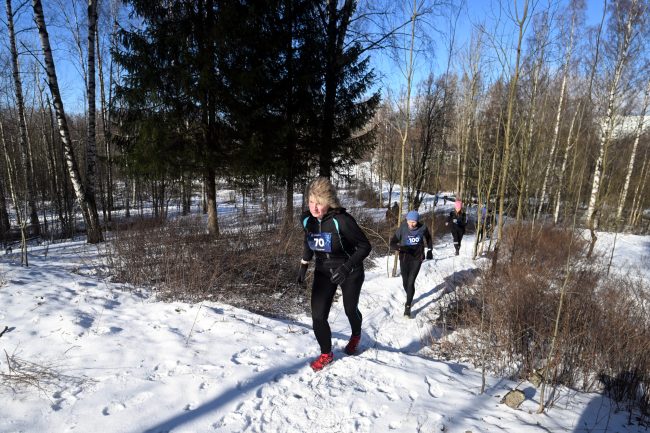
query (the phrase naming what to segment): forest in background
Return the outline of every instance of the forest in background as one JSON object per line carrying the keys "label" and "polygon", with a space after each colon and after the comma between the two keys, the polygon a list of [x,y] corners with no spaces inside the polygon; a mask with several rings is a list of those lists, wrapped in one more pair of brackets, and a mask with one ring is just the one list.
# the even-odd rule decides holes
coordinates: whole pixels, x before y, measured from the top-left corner
{"label": "forest in background", "polygon": [[[41,235],[48,238],[71,237],[78,229],[88,232],[88,242],[101,242],[117,215],[130,216],[147,201],[155,217],[165,219],[169,203],[176,203],[187,214],[193,193],[202,195],[210,234],[219,235],[215,192],[224,186],[263,197],[263,207],[283,196],[283,215],[294,215],[293,195],[315,176],[347,175],[354,164],[370,160],[376,182],[377,206],[391,206],[380,198],[381,185],[404,185],[403,205],[417,209],[424,195],[448,190],[467,202],[484,203],[498,215],[500,235],[504,218],[588,227],[595,238],[596,228],[647,232],[649,149],[647,111],[650,89],[648,1],[644,0],[605,1],[597,26],[587,25],[584,1],[492,1],[490,14],[460,29],[458,24],[476,4],[439,1],[388,2],[342,1],[134,1],[7,2],[2,59],[1,145],[4,156],[0,162],[0,238],[6,242]],[[83,113],[66,111],[64,96],[71,80],[84,82]],[[403,74],[389,82],[371,65],[372,56],[390,59]],[[446,58],[445,65],[433,68],[433,57]]]}

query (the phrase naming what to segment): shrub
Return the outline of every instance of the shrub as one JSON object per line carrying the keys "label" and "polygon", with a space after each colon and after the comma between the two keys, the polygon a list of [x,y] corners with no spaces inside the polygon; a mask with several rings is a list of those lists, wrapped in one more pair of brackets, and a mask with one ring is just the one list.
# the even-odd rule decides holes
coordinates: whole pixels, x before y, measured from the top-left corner
{"label": "shrub", "polygon": [[[502,245],[503,255],[495,268],[484,268],[472,287],[458,292],[458,314],[448,314],[452,327],[461,329],[460,338],[444,342],[445,351],[455,357],[466,357],[494,372],[514,378],[525,378],[535,371],[545,371],[552,384],[560,384],[587,391],[605,389],[615,400],[639,408],[646,416],[650,407],[650,321],[648,312],[650,287],[643,279],[629,276],[607,276],[606,263],[596,257],[588,258],[586,253],[588,245],[579,234],[565,229],[546,227],[533,229],[530,225],[518,225],[507,228]],[[557,319],[559,319],[554,348],[549,359]],[[565,293],[559,318],[560,293]]]}
{"label": "shrub", "polygon": [[[295,282],[303,246],[303,232],[297,222],[287,230],[266,222],[260,223],[260,214],[251,212],[244,215],[238,215],[236,224],[229,221],[234,228],[223,229],[223,219],[221,236],[216,238],[206,233],[203,218],[182,218],[168,221],[158,220],[139,220],[118,226],[108,247],[109,264],[113,268],[116,280],[138,286],[153,287],[159,299],[195,302],[206,299],[222,302],[271,316],[286,317],[309,310],[310,290],[305,290]],[[373,248],[370,259],[364,263],[367,270],[373,266],[372,258],[387,253],[387,249],[382,247],[385,228],[374,225],[369,215],[356,209],[351,211],[368,236]]]}
{"label": "shrub", "polygon": [[194,302],[205,299],[225,302],[232,305],[274,316],[284,316],[305,310],[304,291],[294,282],[302,249],[302,233],[297,226],[289,232],[275,229],[262,232],[243,222],[233,229],[223,230],[219,239],[205,234],[205,222],[200,218],[183,218],[163,223],[145,220],[133,224],[126,230],[116,231],[109,250],[109,261],[115,272],[117,280],[135,285],[153,287],[160,298],[166,300],[175,299]]}

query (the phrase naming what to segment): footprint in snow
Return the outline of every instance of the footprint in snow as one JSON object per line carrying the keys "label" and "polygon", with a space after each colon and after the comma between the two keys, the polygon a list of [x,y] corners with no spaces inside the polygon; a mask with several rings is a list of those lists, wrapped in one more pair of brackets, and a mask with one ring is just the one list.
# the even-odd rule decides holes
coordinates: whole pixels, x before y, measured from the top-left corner
{"label": "footprint in snow", "polygon": [[399,401],[400,399],[399,395],[397,394],[393,388],[389,386],[384,385],[378,387],[377,390],[382,393],[391,401]]}
{"label": "footprint in snow", "polygon": [[122,411],[127,408],[126,407],[123,403],[114,401],[107,406],[103,408],[102,413],[104,416],[108,416]]}
{"label": "footprint in snow", "polygon": [[153,397],[155,395],[151,392],[146,392],[146,391],[137,394],[129,399],[126,403],[128,405],[136,405],[141,404]]}
{"label": "footprint in snow", "polygon": [[267,362],[268,354],[263,346],[257,346],[252,348],[247,348],[232,356],[231,361],[235,364],[242,365],[246,365],[250,366],[255,367],[254,371],[261,371],[267,367]]}
{"label": "footprint in snow", "polygon": [[446,427],[442,416],[437,414],[429,414],[427,415],[422,415],[417,417],[418,432],[442,432],[446,431]]}

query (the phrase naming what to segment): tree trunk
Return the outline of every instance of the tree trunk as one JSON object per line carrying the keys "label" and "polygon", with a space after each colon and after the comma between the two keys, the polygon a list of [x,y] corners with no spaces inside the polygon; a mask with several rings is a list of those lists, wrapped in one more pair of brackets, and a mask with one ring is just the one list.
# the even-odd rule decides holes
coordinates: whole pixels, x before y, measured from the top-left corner
{"label": "tree trunk", "polygon": [[563,105],[570,68],[570,63],[572,55],[575,14],[572,21],[569,45],[566,49],[563,76],[561,86],[554,127],[550,153],[545,170],[545,171],[540,198],[536,215],[541,214],[546,198],[546,191],[551,169],[555,167],[555,154],[559,137],[559,132],[562,115]]}
{"label": "tree trunk", "polygon": [[208,220],[207,222],[208,234],[215,236],[219,236],[219,230],[216,197],[216,191],[215,170],[211,168],[206,169],[205,184],[207,207]]}
{"label": "tree trunk", "polygon": [[580,110],[580,105],[576,110],[572,119],[567,139],[567,143],[565,149],[562,165],[558,176],[558,185],[556,193],[555,202],[555,207],[553,220],[556,225],[559,219],[559,213],[563,187],[564,179],[568,163],[568,159],[569,153],[571,149],[574,145],[572,142],[572,136],[575,123],[578,113]]}
{"label": "tree trunk", "polygon": [[511,145],[511,131],[516,89],[518,83],[519,75],[521,53],[524,30],[528,16],[528,0],[524,1],[524,9],[521,18],[517,14],[516,18],[519,30],[515,68],[513,77],[511,79],[508,100],[505,131],[503,156],[499,178],[499,208],[498,210],[499,214],[497,234],[493,264],[497,265],[499,248],[503,238],[504,214],[504,206],[507,183],[507,177],[510,159]]}
{"label": "tree trunk", "polygon": [[7,25],[9,33],[11,57],[12,61],[12,72],[15,90],[19,121],[19,141],[22,169],[22,179],[25,187],[26,195],[26,200],[29,206],[30,220],[35,235],[40,235],[40,226],[34,198],[35,198],[33,177],[29,172],[29,167],[30,159],[28,156],[28,139],[23,92],[18,60],[18,52],[16,46],[16,42],[13,19],[13,14],[11,0],[6,0]]}
{"label": "tree trunk", "polygon": [[[609,88],[606,113],[603,126],[600,133],[598,157],[595,165],[589,203],[586,216],[586,220],[592,235],[592,239],[588,255],[590,256],[596,241],[595,230],[595,217],[599,203],[600,185],[604,174],[606,158],[614,122],[617,97],[618,86],[628,59],[628,53],[632,38],[634,13],[630,13],[627,19],[622,43],[620,44],[613,76]],[[630,6],[631,10],[635,8],[637,0],[634,0]]]}
{"label": "tree trunk", "polygon": [[476,259],[478,252],[478,244],[481,230],[484,230],[484,222],[482,216],[481,205],[483,198],[481,192],[482,173],[483,167],[483,147],[478,141],[477,145],[479,152],[478,160],[477,187],[477,214],[476,235],[474,241],[472,258]]}
{"label": "tree trunk", "polygon": [[650,99],[650,79],[646,85],[642,110],[639,117],[639,121],[635,133],[635,137],[629,162],[623,190],[621,194],[617,212],[616,220],[620,222],[622,215],[624,206],[629,188],[630,182],[634,168],[635,159],[640,138],[644,128],[645,116]]}
{"label": "tree trunk", "polygon": [[543,48],[536,63],[533,73],[533,84],[530,102],[530,111],[528,119],[528,132],[522,148],[521,155],[519,191],[520,191],[517,208],[516,219],[519,223],[523,215],[523,207],[524,197],[528,196],[524,193],[529,176],[528,169],[529,167],[528,158],[533,139],[535,125],[537,93],[542,65],[543,53]]}
{"label": "tree trunk", "polygon": [[[293,224],[294,212],[294,208],[293,197],[295,189],[295,181],[291,175],[287,176],[286,183],[286,203],[285,210],[284,221],[283,225],[284,229],[288,229]],[[304,196],[303,199],[304,202]]]}
{"label": "tree trunk", "polygon": [[[396,229],[399,229],[403,212],[403,199],[404,183],[405,165],[406,143],[408,138],[408,134],[410,126],[410,101],[413,73],[413,60],[415,36],[415,30],[417,14],[417,1],[414,0],[411,21],[411,37],[409,55],[409,63],[407,69],[407,91],[405,113],[405,126],[402,132],[401,155],[400,193],[399,206],[399,210],[397,218]],[[394,261],[392,275],[394,278],[397,272],[398,252],[396,251],[394,255]]]}
{"label": "tree trunk", "polygon": [[38,29],[45,62],[45,66],[48,78],[48,84],[52,95],[59,132],[64,149],[66,163],[75,194],[81,208],[87,231],[89,243],[97,243],[102,241],[103,237],[95,203],[88,201],[84,190],[84,186],[80,177],[77,161],[74,154],[71,137],[61,97],[48,34],[44,17],[41,0],[32,0],[35,21]]}
{"label": "tree trunk", "polygon": [[336,104],[339,81],[339,68],[348,27],[355,4],[355,0],[345,0],[339,10],[337,0],[327,0],[326,52],[325,67],[323,121],[321,136],[319,163],[319,176],[329,177],[331,176],[334,141]]}
{"label": "tree trunk", "polygon": [[16,217],[16,221],[19,226],[21,225],[24,219],[23,212],[22,213],[16,191],[15,178],[16,178],[15,169],[11,161],[6,141],[7,139],[4,128],[4,122],[0,120],[0,141],[2,145],[2,149],[5,156],[5,160],[7,171],[7,178],[9,190]]}
{"label": "tree trunk", "polygon": [[[10,227],[10,222],[9,215],[7,210],[7,206],[4,187],[1,181],[0,184],[0,241],[5,241],[5,234],[9,231]],[[2,179],[2,171],[0,165],[0,182]]]}
{"label": "tree trunk", "polygon": [[[106,205],[107,221],[112,221],[113,199],[113,186],[112,163],[112,156],[110,142],[111,138],[110,127],[109,110],[106,104],[105,85],[102,59],[99,42],[99,30],[97,25],[95,25],[96,31],[95,39],[96,43],[97,69],[100,85],[100,96],[102,133],[103,137],[106,156]],[[109,75],[109,84],[111,79]]]}
{"label": "tree trunk", "polygon": [[632,226],[636,225],[641,214],[643,205],[643,201],[645,186],[648,176],[648,172],[650,172],[648,165],[648,150],[650,147],[646,147],[646,149],[640,174],[639,181],[636,186],[635,191],[632,207],[632,211],[630,215],[628,223]]}
{"label": "tree trunk", "polygon": [[[9,195],[16,211],[16,218],[20,225],[20,214],[18,209],[16,206],[17,199],[13,181],[13,177],[11,167],[11,163],[9,159],[9,152],[7,152],[7,144],[5,138],[5,129],[2,121],[0,119],[0,144],[2,144],[2,151],[5,156],[5,162],[7,169],[7,174],[6,178],[7,182],[7,186],[9,189]],[[1,191],[2,199],[2,206],[0,209],[1,215],[0,215],[2,226],[0,226],[3,230],[3,234],[11,228],[11,222],[9,219],[9,214],[7,211],[7,207],[5,199],[4,191]]]}
{"label": "tree trunk", "polygon": [[87,6],[88,22],[88,43],[87,90],[88,113],[87,118],[88,123],[87,128],[86,159],[86,178],[85,193],[86,199],[89,205],[96,208],[97,161],[96,138],[96,95],[95,62],[95,39],[97,32],[97,5],[96,0],[88,0]]}
{"label": "tree trunk", "polygon": [[46,140],[48,144],[48,161],[52,168],[53,174],[51,178],[51,188],[56,199],[56,204],[62,235],[72,237],[73,233],[71,223],[72,219],[68,210],[68,187],[65,176],[64,161],[60,146],[55,146],[56,136],[56,130],[53,110],[49,98],[46,94],[44,103],[42,99],[44,92],[41,86],[41,80],[37,80],[43,113],[43,130],[49,132],[49,140],[46,135]]}

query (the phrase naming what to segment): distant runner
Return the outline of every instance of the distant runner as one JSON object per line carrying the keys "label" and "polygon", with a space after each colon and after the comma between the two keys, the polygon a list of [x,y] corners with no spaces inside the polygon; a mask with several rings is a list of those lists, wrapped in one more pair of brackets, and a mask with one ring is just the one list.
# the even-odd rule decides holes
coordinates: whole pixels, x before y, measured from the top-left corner
{"label": "distant runner", "polygon": [[462,206],[462,201],[457,200],[454,204],[455,209],[450,212],[449,216],[445,225],[447,226],[451,223],[451,231],[454,243],[455,251],[455,255],[459,255],[460,248],[462,239],[464,235],[467,222],[467,216]]}

